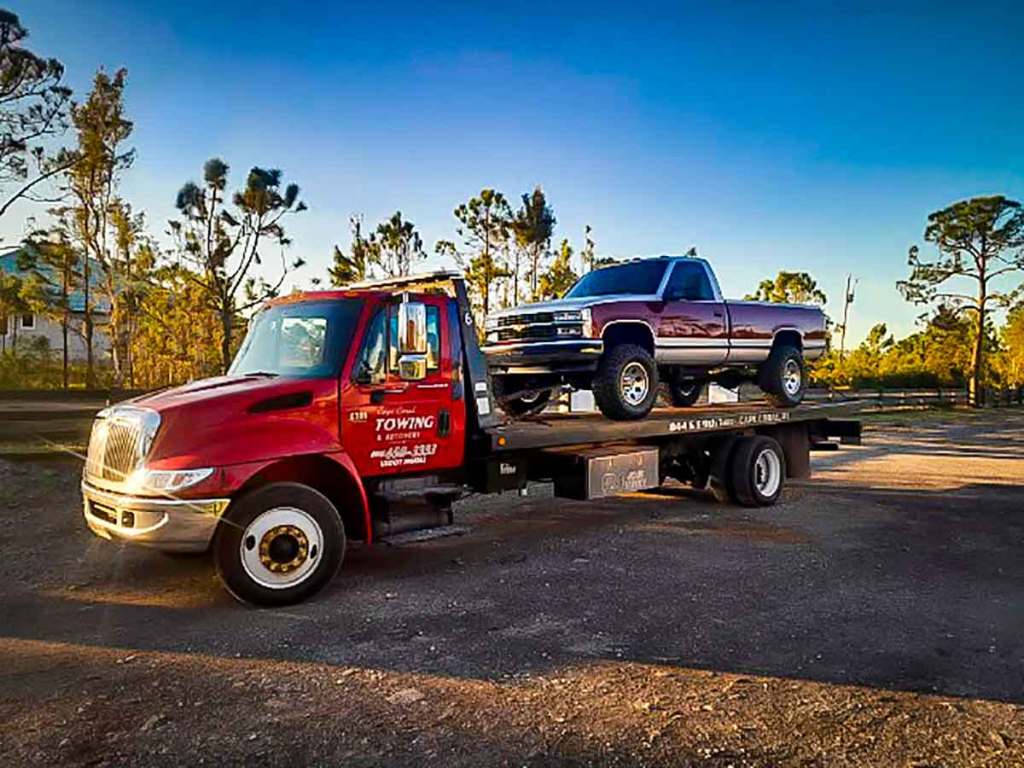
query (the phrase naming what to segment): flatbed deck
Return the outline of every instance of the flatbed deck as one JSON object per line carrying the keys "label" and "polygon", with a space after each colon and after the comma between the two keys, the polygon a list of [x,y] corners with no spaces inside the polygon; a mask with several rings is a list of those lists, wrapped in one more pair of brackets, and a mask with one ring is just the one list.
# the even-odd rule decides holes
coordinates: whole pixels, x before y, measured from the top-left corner
{"label": "flatbed deck", "polygon": [[548,414],[485,429],[490,438],[491,451],[498,452],[610,443],[741,429],[770,425],[848,418],[864,405],[856,400],[842,403],[808,404],[789,409],[778,408],[762,401],[683,408],[657,408],[644,419],[635,421],[613,421],[598,413]]}

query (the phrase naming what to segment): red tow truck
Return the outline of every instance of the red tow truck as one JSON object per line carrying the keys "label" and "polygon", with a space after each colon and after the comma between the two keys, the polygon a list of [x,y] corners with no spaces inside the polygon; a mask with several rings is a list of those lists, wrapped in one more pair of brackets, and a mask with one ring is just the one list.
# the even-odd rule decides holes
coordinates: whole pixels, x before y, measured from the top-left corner
{"label": "red tow truck", "polygon": [[452,503],[469,491],[489,493],[522,490],[531,481],[552,482],[555,494],[584,500],[653,488],[669,477],[710,490],[722,499],[745,505],[772,505],[779,499],[786,478],[810,475],[809,450],[859,441],[860,424],[834,405],[806,405],[784,410],[764,403],[657,409],[640,422],[614,422],[595,414],[543,414],[528,420],[510,421],[499,413],[461,275],[442,272],[353,286],[350,290],[298,293],[271,301],[258,313],[228,374],[149,394],[101,411],[94,422],[82,483],[85,520],[100,537],[176,552],[211,552],[223,585],[239,600],[264,605],[294,604],[321,589],[340,568],[349,542],[371,543],[403,532],[452,524]]}

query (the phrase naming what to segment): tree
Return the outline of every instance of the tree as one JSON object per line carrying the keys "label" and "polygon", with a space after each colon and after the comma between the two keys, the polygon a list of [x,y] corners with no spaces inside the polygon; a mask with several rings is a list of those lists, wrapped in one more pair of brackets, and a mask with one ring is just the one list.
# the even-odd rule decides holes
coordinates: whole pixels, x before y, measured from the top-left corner
{"label": "tree", "polygon": [[468,284],[474,296],[479,298],[479,308],[485,316],[489,313],[492,293],[495,289],[496,281],[509,277],[511,273],[500,259],[500,246],[508,239],[511,210],[502,193],[486,187],[479,194],[455,209],[454,214],[460,223],[456,231],[463,241],[465,252],[459,251],[451,241],[440,241],[434,250],[440,255],[452,255],[463,270]]}
{"label": "tree", "polygon": [[530,295],[534,301],[538,298],[539,277],[543,260],[549,250],[551,238],[557,221],[541,187],[537,185],[531,193],[521,195],[522,204],[511,224],[517,248],[515,262],[512,267],[513,283],[513,303],[519,303],[520,254],[525,253],[529,259],[530,271],[529,275]]}
{"label": "tree", "polygon": [[[985,361],[986,321],[990,305],[1009,305],[1017,293],[998,290],[994,281],[1013,272],[1024,271],[1024,215],[1020,203],[999,195],[961,201],[931,214],[924,234],[925,241],[934,244],[937,254],[933,260],[923,259],[916,244],[909,249],[910,277],[896,283],[905,299],[916,304],[945,303],[955,312],[967,312],[973,315],[973,330],[969,400],[972,405],[980,405],[983,400],[982,384]],[[966,282],[971,293],[956,289],[956,282]]]}
{"label": "tree", "polygon": [[825,293],[819,289],[815,280],[806,272],[798,272],[780,271],[775,278],[762,280],[754,294],[748,294],[744,299],[776,303],[813,304],[823,305],[827,301]]}
{"label": "tree", "polygon": [[1003,349],[1000,359],[1000,371],[1004,384],[1014,387],[1024,387],[1024,303],[1019,303],[1008,312],[1006,324],[1001,330],[1001,338]]}
{"label": "tree", "polygon": [[[306,204],[298,200],[299,188],[295,183],[283,186],[281,170],[254,167],[248,174],[245,186],[232,195],[230,208],[227,203],[226,192],[229,166],[217,157],[206,161],[203,170],[203,186],[188,181],[177,194],[176,205],[182,217],[170,222],[171,234],[175,237],[181,257],[196,268],[185,273],[200,286],[209,307],[217,313],[221,327],[221,369],[227,372],[234,351],[235,329],[244,313],[276,295],[290,270],[300,268],[304,262],[300,259],[286,261],[285,250],[290,243],[282,222],[285,216],[306,210]],[[263,248],[276,245],[280,249],[281,265],[279,278],[272,284],[253,273],[253,268],[263,264]]]}
{"label": "tree", "polygon": [[596,243],[593,237],[593,231],[591,226],[587,224],[584,231],[584,246],[580,252],[581,268],[582,273],[585,274],[595,269],[595,265],[597,261],[596,250]]}
{"label": "tree", "polygon": [[403,220],[401,212],[397,211],[387,220],[379,224],[376,230],[376,243],[379,254],[379,261],[387,276],[406,276],[410,274],[413,263],[426,258],[426,254],[423,250],[422,241],[412,222]]}
{"label": "tree", "polygon": [[[84,297],[84,335],[87,359],[86,386],[91,387],[95,384],[94,359],[94,306],[92,270],[94,263],[100,272],[99,285],[113,314],[123,285],[121,267],[114,244],[116,238],[112,218],[116,209],[121,205],[117,195],[121,175],[134,161],[134,150],[124,146],[133,129],[133,124],[125,118],[123,96],[128,72],[121,68],[112,77],[102,70],[95,75],[93,88],[85,102],[72,108],[72,119],[77,135],[74,163],[67,172],[67,189],[71,203],[53,210],[83,253],[82,286]],[[113,359],[116,383],[121,383],[123,378],[123,349],[115,344]],[[122,330],[113,324],[124,319],[123,313],[112,315],[111,338],[119,338]]]}
{"label": "tree", "polygon": [[62,339],[62,357],[61,376],[62,388],[67,389],[69,385],[69,332],[73,330],[71,298],[76,286],[80,284],[82,256],[71,241],[66,230],[57,225],[49,231],[38,231],[27,237],[19,258],[19,268],[35,276],[39,283],[38,300],[33,308],[35,312],[60,324]]}
{"label": "tree", "polygon": [[362,235],[362,217],[354,214],[349,220],[352,239],[349,252],[345,253],[336,244],[333,250],[332,265],[328,269],[331,285],[338,287],[342,287],[371,278],[374,266],[380,262],[380,253],[378,245],[372,235],[369,239]]}
{"label": "tree", "polygon": [[64,67],[56,58],[41,58],[21,45],[29,34],[15,13],[0,8],[0,186],[14,188],[0,198],[0,217],[19,199],[32,199],[32,193],[38,184],[68,169],[76,159],[74,155],[62,151],[50,156],[46,153],[46,144],[67,129],[71,90],[63,84]]}
{"label": "tree", "polygon": [[549,267],[541,277],[539,284],[539,294],[542,299],[560,298],[571,288],[578,278],[572,267],[573,250],[567,239],[563,239],[559,251]]}

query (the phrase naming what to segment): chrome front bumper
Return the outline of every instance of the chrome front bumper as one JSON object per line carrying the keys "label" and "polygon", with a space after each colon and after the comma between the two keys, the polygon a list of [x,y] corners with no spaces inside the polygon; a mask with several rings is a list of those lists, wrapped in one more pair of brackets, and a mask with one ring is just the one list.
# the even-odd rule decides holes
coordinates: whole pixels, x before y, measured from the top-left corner
{"label": "chrome front bumper", "polygon": [[85,519],[89,527],[96,535],[111,540],[119,540],[169,551],[186,552],[202,552],[208,548],[221,515],[229,504],[229,499],[214,499],[186,500],[130,496],[99,489],[83,481],[81,485]]}

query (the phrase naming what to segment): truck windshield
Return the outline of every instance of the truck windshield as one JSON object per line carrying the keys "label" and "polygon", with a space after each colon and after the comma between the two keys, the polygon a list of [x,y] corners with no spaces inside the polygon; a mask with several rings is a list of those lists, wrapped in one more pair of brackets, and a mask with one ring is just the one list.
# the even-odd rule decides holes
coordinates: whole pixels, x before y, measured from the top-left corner
{"label": "truck windshield", "polygon": [[244,341],[229,370],[229,375],[277,375],[295,377],[330,377],[337,376],[349,348],[363,302],[359,299],[325,300],[272,306],[259,312],[253,319]]}
{"label": "truck windshield", "polygon": [[567,293],[565,298],[575,298],[621,294],[652,295],[657,293],[668,262],[649,260],[604,268],[585,274]]}

